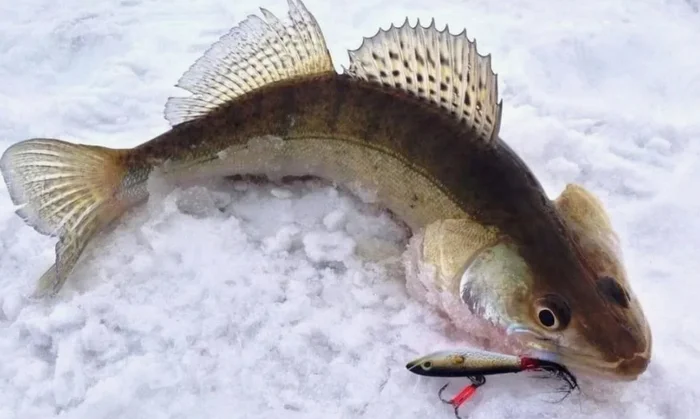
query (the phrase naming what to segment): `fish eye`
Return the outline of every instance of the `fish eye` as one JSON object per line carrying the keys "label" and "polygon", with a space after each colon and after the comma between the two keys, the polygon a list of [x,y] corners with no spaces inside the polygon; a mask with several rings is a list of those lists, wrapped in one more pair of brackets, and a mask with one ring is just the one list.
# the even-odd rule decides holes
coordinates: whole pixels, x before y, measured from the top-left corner
{"label": "fish eye", "polygon": [[427,371],[431,369],[432,367],[432,362],[430,361],[426,361],[421,364],[422,369]]}
{"label": "fish eye", "polygon": [[555,328],[558,322],[554,314],[550,309],[546,308],[541,308],[538,313],[538,319],[542,325],[548,328]]}
{"label": "fish eye", "polygon": [[545,328],[551,330],[560,330],[566,327],[570,321],[571,317],[571,313],[569,308],[563,298],[553,294],[549,294],[539,299],[536,304],[536,308],[537,318],[540,324]]}

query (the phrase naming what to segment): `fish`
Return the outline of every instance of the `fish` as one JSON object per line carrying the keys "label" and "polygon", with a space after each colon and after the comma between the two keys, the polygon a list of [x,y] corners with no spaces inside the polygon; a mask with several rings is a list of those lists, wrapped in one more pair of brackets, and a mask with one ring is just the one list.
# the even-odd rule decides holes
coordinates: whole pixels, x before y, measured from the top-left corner
{"label": "fish", "polygon": [[33,297],[53,298],[63,287],[90,241],[131,209],[153,198],[156,187],[174,188],[190,182],[244,174],[269,177],[314,176],[354,191],[368,191],[371,201],[394,214],[410,228],[411,236],[403,256],[408,293],[433,305],[486,350],[550,360],[594,375],[617,380],[634,380],[646,370],[651,358],[652,336],[643,309],[628,280],[619,241],[601,201],[581,185],[569,184],[556,199],[550,199],[528,165],[500,136],[503,105],[490,55],[482,55],[466,34],[437,29],[434,19],[429,25],[403,23],[364,38],[359,48],[349,51],[349,65],[337,72],[318,21],[300,0],[289,0],[286,20],[265,9],[244,19],[218,40],[184,73],[177,85],[188,93],[167,99],[164,113],[171,126],[167,131],[132,148],[119,149],[46,138],[31,138],[9,146],[0,159],[0,170],[18,215],[38,232],[57,238],[54,264],[39,279]]}

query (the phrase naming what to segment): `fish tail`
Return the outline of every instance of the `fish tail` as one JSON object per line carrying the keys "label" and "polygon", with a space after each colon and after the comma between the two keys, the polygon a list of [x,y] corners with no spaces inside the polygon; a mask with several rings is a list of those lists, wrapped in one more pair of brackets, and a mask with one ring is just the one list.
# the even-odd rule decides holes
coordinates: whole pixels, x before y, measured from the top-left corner
{"label": "fish tail", "polygon": [[128,150],[119,150],[96,146],[75,144],[53,139],[29,139],[16,144],[7,149],[0,160],[0,170],[6,183],[13,203],[20,207],[15,211],[29,225],[42,234],[59,237],[55,249],[55,264],[45,272],[39,280],[34,296],[39,297],[52,295],[58,292],[73,269],[85,247],[93,236],[126,211],[134,202],[134,196],[124,185],[128,184],[126,157]]}

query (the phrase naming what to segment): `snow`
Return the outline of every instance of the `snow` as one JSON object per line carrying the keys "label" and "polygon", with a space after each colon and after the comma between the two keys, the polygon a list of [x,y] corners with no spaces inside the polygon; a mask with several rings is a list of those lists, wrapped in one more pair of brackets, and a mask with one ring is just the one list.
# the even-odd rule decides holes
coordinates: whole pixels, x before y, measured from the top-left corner
{"label": "snow", "polygon": [[[236,180],[176,191],[131,213],[109,233],[99,238],[59,297],[46,303],[25,298],[53,259],[53,240],[36,233],[16,217],[5,186],[0,189],[0,418],[81,418],[454,417],[451,408],[440,403],[435,393],[446,381],[415,376],[403,369],[406,362],[418,355],[463,344],[460,334],[429,307],[407,297],[400,260],[408,238],[405,229],[385,213],[346,192],[317,181],[269,185]],[[493,378],[462,410],[473,418],[513,417],[694,418],[700,409],[700,328],[697,321],[700,226],[697,181],[700,177],[700,67],[696,50],[700,42],[700,14],[695,0],[592,0],[583,2],[414,0],[338,2],[306,0],[324,30],[337,67],[348,62],[344,50],[358,47],[363,37],[410,17],[436,21],[478,38],[480,51],[492,53],[505,104],[501,135],[522,155],[553,197],[569,182],[581,183],[601,196],[621,237],[630,279],[647,313],[654,336],[654,357],[647,373],[633,383],[617,383],[583,380],[581,392],[553,405],[552,383],[519,376]],[[168,129],[161,113],[167,96],[179,94],[172,84],[212,42],[259,6],[284,15],[285,1],[86,0],[0,2],[0,151],[23,138],[45,136],[116,147],[132,147]]]}

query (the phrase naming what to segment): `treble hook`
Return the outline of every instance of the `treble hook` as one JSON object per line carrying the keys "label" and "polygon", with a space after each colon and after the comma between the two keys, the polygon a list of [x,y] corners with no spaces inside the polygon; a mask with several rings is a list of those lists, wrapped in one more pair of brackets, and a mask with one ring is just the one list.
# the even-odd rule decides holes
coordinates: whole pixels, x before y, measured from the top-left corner
{"label": "treble hook", "polygon": [[459,407],[468,400],[475,394],[477,388],[485,384],[486,380],[483,375],[467,376],[472,383],[464,388],[456,395],[450,399],[445,399],[442,394],[449,384],[449,382],[440,389],[438,393],[438,397],[442,402],[453,406],[456,419],[462,419],[459,413]]}

